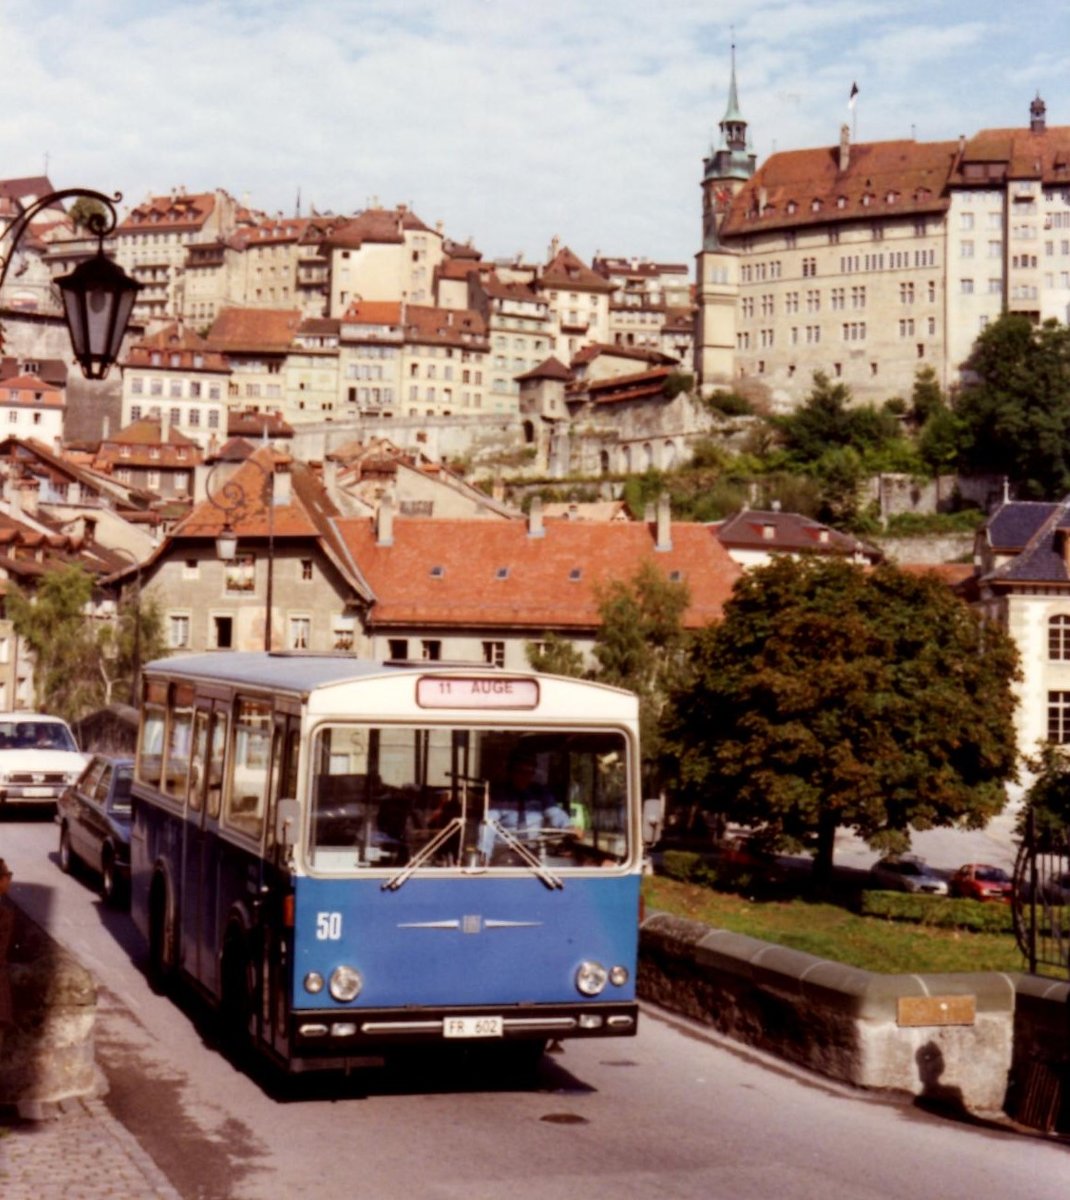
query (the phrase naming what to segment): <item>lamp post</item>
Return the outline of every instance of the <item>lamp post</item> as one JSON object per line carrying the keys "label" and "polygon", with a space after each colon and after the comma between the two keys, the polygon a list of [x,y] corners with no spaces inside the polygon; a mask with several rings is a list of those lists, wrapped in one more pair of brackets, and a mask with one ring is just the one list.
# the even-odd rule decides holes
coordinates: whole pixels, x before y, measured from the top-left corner
{"label": "lamp post", "polygon": [[[223,463],[217,463],[209,473],[206,480],[206,497],[211,504],[224,514],[224,526],[215,539],[217,557],[225,563],[234,561],[237,555],[238,535],[231,519],[239,514],[246,505],[247,498],[244,489],[230,477],[214,492],[212,484],[213,478]],[[274,562],[274,462],[267,468],[256,457],[248,457],[238,468],[236,474],[250,464],[258,469],[263,476],[261,498],[267,512],[267,528],[268,548],[265,604],[264,651],[269,653],[272,648],[273,580]]]}
{"label": "lamp post", "polygon": [[104,255],[103,240],[117,225],[116,205],[122,198],[119,192],[112,198],[90,189],[72,188],[50,193],[37,199],[15,218],[3,235],[10,240],[10,246],[0,265],[0,292],[19,241],[32,221],[42,210],[62,200],[76,197],[96,201],[104,210],[90,212],[85,224],[98,241],[96,256],[81,263],[71,272],[55,281],[61,292],[65,317],[75,357],[87,379],[103,379],[118,356],[140,284],[128,277],[124,271]]}

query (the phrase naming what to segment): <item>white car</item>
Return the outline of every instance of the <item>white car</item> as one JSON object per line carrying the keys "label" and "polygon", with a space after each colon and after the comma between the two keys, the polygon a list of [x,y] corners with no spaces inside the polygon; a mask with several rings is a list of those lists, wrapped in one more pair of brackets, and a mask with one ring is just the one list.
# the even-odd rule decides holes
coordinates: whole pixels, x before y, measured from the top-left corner
{"label": "white car", "polygon": [[0,713],[0,806],[19,802],[37,804],[55,802],[68,786],[79,777],[87,762],[66,722],[55,716],[28,712]]}
{"label": "white car", "polygon": [[949,891],[948,881],[927,866],[923,861],[913,856],[883,858],[870,869],[871,879],[876,887],[889,890],[939,895],[947,895]]}

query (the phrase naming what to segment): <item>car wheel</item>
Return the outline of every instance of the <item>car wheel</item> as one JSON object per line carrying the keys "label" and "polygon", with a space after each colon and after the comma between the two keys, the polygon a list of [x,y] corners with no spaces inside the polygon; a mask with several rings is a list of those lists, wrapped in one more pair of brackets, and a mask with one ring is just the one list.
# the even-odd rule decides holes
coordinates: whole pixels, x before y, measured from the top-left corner
{"label": "car wheel", "polygon": [[117,904],[119,899],[119,883],[115,861],[114,852],[110,846],[106,846],[103,851],[101,873],[101,894],[106,904],[113,906]]}
{"label": "car wheel", "polygon": [[72,872],[75,857],[71,846],[69,828],[65,821],[61,826],[58,851],[59,868],[67,875]]}

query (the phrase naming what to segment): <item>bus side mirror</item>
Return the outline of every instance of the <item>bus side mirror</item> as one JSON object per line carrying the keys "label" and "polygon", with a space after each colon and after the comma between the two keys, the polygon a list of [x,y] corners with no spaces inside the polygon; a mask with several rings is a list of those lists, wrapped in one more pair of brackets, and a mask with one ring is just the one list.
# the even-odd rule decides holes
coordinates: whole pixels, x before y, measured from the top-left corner
{"label": "bus side mirror", "polygon": [[300,813],[300,807],[297,800],[288,798],[278,800],[276,811],[275,838],[276,844],[286,847],[291,847],[296,844],[298,833]]}
{"label": "bus side mirror", "polygon": [[642,814],[642,833],[644,845],[648,847],[653,846],[660,839],[664,822],[665,801],[663,797],[644,799]]}

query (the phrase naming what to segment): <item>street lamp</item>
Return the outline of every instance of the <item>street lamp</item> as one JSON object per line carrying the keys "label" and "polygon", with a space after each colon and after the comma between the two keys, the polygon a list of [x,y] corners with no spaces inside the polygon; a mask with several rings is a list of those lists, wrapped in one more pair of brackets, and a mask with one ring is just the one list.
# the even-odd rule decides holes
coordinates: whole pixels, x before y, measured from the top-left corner
{"label": "street lamp", "polygon": [[103,240],[117,225],[115,204],[123,198],[119,192],[112,199],[97,191],[75,188],[50,193],[35,200],[12,223],[5,234],[10,240],[10,247],[0,266],[0,292],[20,239],[39,212],[61,200],[77,197],[96,201],[104,210],[93,210],[84,221],[88,229],[99,241],[96,255],[80,264],[70,273],[55,280],[62,296],[65,317],[75,357],[87,379],[103,379],[118,356],[140,284],[128,277],[124,271],[104,255]]}
{"label": "street lamp", "polygon": [[[208,474],[206,481],[206,496],[208,501],[224,515],[224,525],[215,539],[217,557],[224,562],[233,562],[237,555],[238,534],[232,521],[246,505],[246,493],[233,477],[228,478],[217,490],[213,490],[212,481],[220,467],[231,464],[217,463]],[[267,512],[268,551],[265,605],[264,650],[269,653],[272,648],[273,581],[274,559],[274,461],[267,467],[254,457],[248,457],[239,467],[235,475],[250,464],[258,469],[263,476],[261,498]]]}

